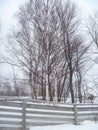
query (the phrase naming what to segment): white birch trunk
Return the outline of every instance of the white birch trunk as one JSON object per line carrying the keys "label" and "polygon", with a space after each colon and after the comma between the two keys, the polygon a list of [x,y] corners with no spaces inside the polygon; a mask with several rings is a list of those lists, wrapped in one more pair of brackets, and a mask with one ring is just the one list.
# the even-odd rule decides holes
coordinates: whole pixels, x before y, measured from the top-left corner
{"label": "white birch trunk", "polygon": [[49,61],[49,56],[47,52],[46,61],[46,101],[49,101],[49,71],[48,73],[49,69],[48,71]]}
{"label": "white birch trunk", "polygon": [[55,76],[55,80],[54,93],[54,101],[57,102],[58,101],[57,90],[58,81],[56,80],[58,80],[57,77],[58,76]]}
{"label": "white birch trunk", "polygon": [[57,59],[56,59],[55,72],[55,78],[54,91],[54,101],[57,102],[58,100],[57,90],[58,82],[58,70]]}
{"label": "white birch trunk", "polygon": [[49,44],[48,39],[49,41],[48,36],[48,0],[47,0],[47,4],[46,17],[46,25],[45,29],[46,37],[46,101],[49,101],[50,100],[49,95],[49,67],[48,69],[49,65]]}

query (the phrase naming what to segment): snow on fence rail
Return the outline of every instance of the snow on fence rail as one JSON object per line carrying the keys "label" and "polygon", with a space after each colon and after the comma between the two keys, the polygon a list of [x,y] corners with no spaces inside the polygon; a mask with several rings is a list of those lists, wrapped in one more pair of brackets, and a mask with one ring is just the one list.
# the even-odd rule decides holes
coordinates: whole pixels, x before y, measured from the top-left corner
{"label": "snow on fence rail", "polygon": [[4,101],[5,100],[1,101],[0,102],[0,126],[1,128],[6,127],[7,129],[7,127],[11,130],[11,128],[14,128],[14,129],[15,130],[15,128],[20,129],[24,130],[29,129],[29,127],[35,126],[46,125],[62,124],[71,123],[75,124],[79,124],[79,122],[86,120],[93,120],[97,121],[98,119],[98,104],[58,104],[43,102],[32,102],[28,100],[14,101],[8,101],[10,100]]}

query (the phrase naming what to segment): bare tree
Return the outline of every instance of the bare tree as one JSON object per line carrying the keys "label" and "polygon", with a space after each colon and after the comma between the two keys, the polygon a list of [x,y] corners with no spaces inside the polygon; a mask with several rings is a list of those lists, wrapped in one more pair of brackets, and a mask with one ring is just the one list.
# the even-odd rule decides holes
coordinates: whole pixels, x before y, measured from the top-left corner
{"label": "bare tree", "polygon": [[33,74],[35,67],[36,63],[35,65],[37,59],[35,58],[38,58],[36,54],[36,50],[34,40],[33,35],[34,35],[33,30],[33,26],[31,21],[32,19],[32,15],[31,10],[32,6],[31,2],[33,1],[31,1],[29,2],[20,8],[20,11],[18,15],[19,28],[18,29],[15,33],[15,31],[10,35],[9,36],[9,43],[8,48],[10,56],[6,60],[6,62],[12,65],[18,66],[19,67],[23,70],[24,74],[28,77],[29,83],[31,90],[31,94],[32,98],[36,98],[36,94],[34,90],[33,83]]}
{"label": "bare tree", "polygon": [[15,66],[20,67],[27,78],[28,78],[29,84],[31,91],[31,95],[33,99],[37,99],[38,96],[41,96],[48,101],[50,100],[59,101],[62,99],[60,98],[67,98],[71,93],[71,99],[73,104],[75,102],[74,81],[74,73],[77,73],[78,85],[78,92],[80,96],[80,103],[81,101],[81,82],[82,78],[81,77],[81,73],[80,69],[82,64],[82,58],[83,58],[85,53],[86,53],[87,48],[82,48],[83,42],[81,39],[81,35],[79,32],[79,26],[80,24],[78,20],[79,19],[76,12],[76,8],[75,4],[70,2],[71,1],[66,1],[65,3],[61,3],[63,2],[59,0],[30,0],[22,6],[19,11],[18,16],[18,21],[19,25],[16,31],[14,31],[10,34],[8,38],[9,42],[8,48],[9,52],[9,57],[7,57],[5,62]]}
{"label": "bare tree", "polygon": [[[89,38],[91,43],[91,47],[93,47],[94,48],[92,52],[91,53],[96,55],[96,58],[93,60],[94,64],[98,64],[98,11],[97,11],[91,15],[88,20],[87,26],[87,30],[89,35]],[[96,89],[97,87],[95,82],[97,81],[93,81],[95,87],[92,88],[95,89],[94,91],[96,91]]]}
{"label": "bare tree", "polygon": [[91,38],[91,42],[93,42],[96,46],[98,50],[98,20],[97,11],[95,14],[89,17],[89,21],[87,25],[87,28]]}
{"label": "bare tree", "polygon": [[[41,62],[44,62],[45,65],[44,68],[45,75],[44,73],[45,78],[44,76],[45,82],[45,89],[46,93],[45,91],[46,100],[52,100],[53,100],[53,96],[55,93],[55,100],[57,100],[57,86],[56,84],[57,80],[55,80],[55,86],[53,89],[53,82],[51,81],[54,77],[53,74],[54,76],[53,70],[54,72],[54,62],[58,59],[55,59],[56,55],[55,46],[57,49],[56,45],[57,39],[57,29],[58,25],[57,25],[58,23],[57,18],[56,11],[55,7],[57,6],[56,1],[57,0],[53,0],[51,4],[51,0],[46,0],[48,1],[41,1],[43,2],[36,1],[36,6],[35,6],[36,8],[35,9],[37,13],[35,14],[37,14],[35,18],[35,23],[36,35],[37,41],[41,48],[42,52],[41,56],[42,58],[41,57]],[[56,67],[55,69],[57,70]],[[55,75],[56,77],[56,72]],[[50,99],[49,98],[50,96]]]}
{"label": "bare tree", "polygon": [[76,13],[77,11],[77,9],[74,3],[72,3],[69,1],[67,1],[65,5],[65,6],[60,5],[57,9],[58,14],[60,23],[60,31],[62,42],[61,40],[62,46],[62,50],[63,50],[62,54],[64,55],[65,63],[65,64],[67,68],[67,79],[68,85],[67,92],[70,91],[71,95],[71,99],[73,104],[75,102],[75,98],[74,83],[73,85],[74,79],[74,74],[78,69],[78,77],[77,77],[79,81],[78,82],[78,90],[80,97],[80,102],[82,102],[81,87],[79,87],[80,83],[82,79],[81,80],[80,69],[82,65],[83,67],[83,59],[85,59],[85,54],[88,49],[88,46],[86,46],[82,43],[84,43],[83,38],[79,31],[80,29],[80,24],[78,14]]}
{"label": "bare tree", "polygon": [[57,9],[59,17],[61,24],[61,33],[63,41],[64,52],[65,58],[65,59],[67,62],[69,73],[69,87],[70,89],[72,102],[74,103],[74,92],[72,83],[73,81],[73,52],[74,42],[73,40],[76,35],[75,33],[76,33],[78,26],[78,22],[76,14],[76,10],[75,5],[71,3],[68,0],[64,7],[62,6],[61,6]]}

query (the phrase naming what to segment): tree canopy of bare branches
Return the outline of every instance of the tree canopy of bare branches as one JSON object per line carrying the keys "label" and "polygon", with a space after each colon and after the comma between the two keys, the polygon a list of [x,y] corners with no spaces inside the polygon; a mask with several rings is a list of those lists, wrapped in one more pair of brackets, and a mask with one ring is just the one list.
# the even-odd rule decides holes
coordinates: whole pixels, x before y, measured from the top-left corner
{"label": "tree canopy of bare branches", "polygon": [[[37,99],[38,96],[41,96],[48,101],[50,100],[59,101],[64,97],[66,101],[66,97],[71,96],[71,100],[73,104],[75,101],[75,90],[77,90],[78,90],[79,101],[82,102],[82,91],[81,93],[82,76],[81,69],[84,67],[83,62],[84,64],[85,54],[88,48],[84,44],[83,37],[81,36],[80,29],[80,23],[75,4],[69,1],[66,1],[65,3],[60,0],[30,0],[23,5],[22,5],[20,9],[19,8],[18,19],[18,24],[19,24],[16,30],[11,33],[8,38],[9,43],[8,47],[9,53],[9,57],[7,57],[6,62],[10,64],[15,65],[19,67],[23,70],[24,75],[28,78],[29,84],[31,91],[31,95],[33,99]],[[77,89],[75,85],[74,86],[75,80],[79,83]]]}

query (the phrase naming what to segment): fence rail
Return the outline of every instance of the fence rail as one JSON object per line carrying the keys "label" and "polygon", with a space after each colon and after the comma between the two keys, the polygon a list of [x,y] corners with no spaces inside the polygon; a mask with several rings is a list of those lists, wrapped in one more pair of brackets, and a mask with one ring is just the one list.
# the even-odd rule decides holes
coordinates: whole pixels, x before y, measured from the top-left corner
{"label": "fence rail", "polygon": [[5,128],[3,127],[10,128],[9,130],[11,130],[11,128],[14,128],[14,129],[15,130],[15,128],[20,129],[24,130],[29,129],[29,127],[35,126],[46,125],[64,124],[69,123],[78,124],[82,121],[87,120],[93,120],[97,121],[98,119],[98,104],[61,104],[49,102],[50,103],[44,102],[31,102],[31,100],[23,100],[15,101],[17,100],[12,101],[8,100],[1,100],[0,103],[0,128]]}

